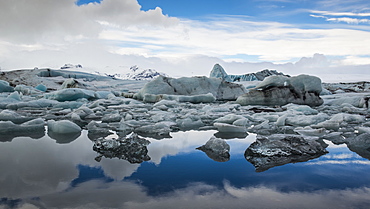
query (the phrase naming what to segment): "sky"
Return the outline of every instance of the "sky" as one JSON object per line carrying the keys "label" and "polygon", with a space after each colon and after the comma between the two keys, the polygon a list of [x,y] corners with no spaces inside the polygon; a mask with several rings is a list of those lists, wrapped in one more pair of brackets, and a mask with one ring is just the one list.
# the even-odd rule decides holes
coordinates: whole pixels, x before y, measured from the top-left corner
{"label": "sky", "polygon": [[137,65],[141,68],[151,68],[174,77],[187,76],[208,76],[214,64],[220,63],[229,74],[244,74],[266,69],[274,69],[290,75],[307,74],[319,76],[325,82],[370,80],[370,1],[365,0],[200,0],[64,0],[0,0],[0,69],[4,70],[40,67],[58,68],[67,63],[80,64],[86,69],[112,73],[121,73],[128,70],[132,65]]}

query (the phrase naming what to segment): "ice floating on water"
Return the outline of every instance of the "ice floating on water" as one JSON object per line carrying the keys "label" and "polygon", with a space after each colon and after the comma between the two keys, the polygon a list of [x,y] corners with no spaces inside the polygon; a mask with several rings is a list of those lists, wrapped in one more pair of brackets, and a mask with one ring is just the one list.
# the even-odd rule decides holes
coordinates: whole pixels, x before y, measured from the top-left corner
{"label": "ice floating on water", "polygon": [[48,127],[48,131],[61,134],[75,133],[79,133],[81,132],[81,128],[76,124],[68,120],[62,120],[58,121],[50,120],[47,123]]}
{"label": "ice floating on water", "polygon": [[57,91],[51,93],[45,94],[45,98],[59,101],[63,102],[66,101],[74,101],[76,100],[85,98],[86,99],[92,99],[96,98],[95,96],[95,92],[90,90],[81,89],[75,88],[67,88],[69,89],[65,89]]}
{"label": "ice floating on water", "polygon": [[199,146],[201,147],[195,148],[201,150],[207,154],[207,156],[214,160],[218,162],[225,162],[229,160],[230,158],[230,153],[229,155],[230,147],[226,142],[225,140],[214,137],[211,138],[211,139],[207,141],[205,145]]}
{"label": "ice floating on water", "polygon": [[214,78],[200,77],[192,77],[190,78],[186,77],[175,79],[161,76],[156,79],[146,84],[138,93],[134,95],[134,98],[147,101],[156,102],[167,95],[197,96],[198,97],[174,97],[181,101],[195,101],[197,104],[199,99],[204,100],[210,100],[213,98],[207,93],[211,93],[217,100],[235,100],[239,96],[246,92],[245,88],[241,85],[232,83],[225,82],[219,79]]}
{"label": "ice floating on water", "polygon": [[273,167],[283,165],[288,163],[303,162],[307,161],[307,160],[316,158],[329,152],[325,149],[328,145],[321,141],[316,137],[306,137],[294,135],[275,134],[270,136],[257,136],[256,142],[252,143],[245,152],[245,158],[255,166],[257,172],[261,172]]}
{"label": "ice floating on water", "polygon": [[318,106],[322,104],[323,100],[319,96],[322,90],[321,79],[317,77],[313,76],[305,75],[294,76],[296,77],[276,76],[272,76],[268,77],[253,89],[252,89],[247,93],[237,98],[237,103],[244,105],[265,105],[269,106],[278,105],[285,105],[289,103],[301,104],[305,104],[311,106]]}
{"label": "ice floating on water", "polygon": [[13,92],[14,90],[14,88],[10,86],[8,82],[6,81],[0,80],[0,93],[3,92]]}
{"label": "ice floating on water", "polygon": [[29,136],[33,138],[39,138],[43,136],[44,136],[45,128],[44,129],[45,123],[44,119],[38,118],[37,119],[31,120],[18,125],[10,121],[0,121],[0,141],[9,141],[18,136]]}

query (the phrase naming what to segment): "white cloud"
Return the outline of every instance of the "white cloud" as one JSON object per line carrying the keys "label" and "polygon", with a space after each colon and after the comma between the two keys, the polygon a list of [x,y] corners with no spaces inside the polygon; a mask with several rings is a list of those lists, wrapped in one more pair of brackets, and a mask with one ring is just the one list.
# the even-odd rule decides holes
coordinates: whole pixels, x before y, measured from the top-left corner
{"label": "white cloud", "polygon": [[329,16],[349,16],[366,17],[370,17],[370,13],[361,13],[345,12],[335,12],[325,11],[313,10],[310,12],[317,14],[319,14]]}
{"label": "white cloud", "polygon": [[2,11],[0,14],[0,21],[1,39],[26,43],[41,42],[50,42],[52,43],[59,42],[67,36],[77,36],[96,37],[102,29],[98,21],[106,21],[124,27],[132,25],[145,24],[160,26],[169,26],[177,23],[177,19],[162,14],[162,11],[159,7],[154,10],[142,11],[140,6],[136,0],[105,0],[98,4],[91,4],[79,6],[75,5],[75,0],[52,1],[38,0],[18,0],[14,1],[0,1],[0,7]]}
{"label": "white cloud", "polygon": [[[154,68],[173,76],[208,75],[214,63],[220,63],[232,74],[240,74],[253,72],[267,68],[272,68],[291,74],[303,73],[316,75],[337,73],[342,74],[350,69],[359,73],[366,73],[363,67],[358,68],[358,64],[365,65],[370,63],[365,57],[370,54],[370,49],[366,46],[370,44],[370,31],[362,30],[359,25],[354,25],[350,28],[323,28],[318,26],[313,29],[301,28],[297,25],[270,22],[252,21],[250,17],[240,16],[214,16],[202,21],[195,20],[171,18],[163,15],[160,8],[149,11],[142,11],[136,0],[105,0],[100,4],[90,4],[77,7],[72,0],[59,1],[27,0],[18,1],[0,1],[0,7],[5,9],[0,15],[0,68],[6,69],[42,67],[53,67],[58,68],[66,63],[77,63],[87,67],[94,67],[98,70],[107,66],[115,67],[123,66],[128,68],[133,65],[138,65],[143,68]],[[328,60],[324,65],[313,60],[293,64],[303,57],[312,57],[315,53],[323,54],[328,57],[336,57],[339,61]],[[254,63],[248,62],[239,54],[254,58]],[[322,16],[324,12],[315,12]],[[340,67],[345,64],[345,68]]]}
{"label": "white cloud", "polygon": [[348,24],[358,24],[363,23],[370,24],[370,19],[360,19],[356,18],[342,17],[335,18],[331,17],[331,18],[319,15],[310,15],[311,17],[322,18],[326,19],[326,21],[333,22],[344,22]]}

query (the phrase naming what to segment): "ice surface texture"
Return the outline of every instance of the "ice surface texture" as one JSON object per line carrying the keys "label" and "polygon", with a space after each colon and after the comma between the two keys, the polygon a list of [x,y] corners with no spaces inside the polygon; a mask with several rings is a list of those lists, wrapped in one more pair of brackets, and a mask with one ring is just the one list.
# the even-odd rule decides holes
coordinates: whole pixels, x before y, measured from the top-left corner
{"label": "ice surface texture", "polygon": [[196,149],[200,150],[206,153],[208,157],[209,157],[215,161],[220,162],[225,162],[229,160],[230,158],[230,153],[229,155],[230,150],[230,146],[227,144],[225,140],[214,137],[211,138],[211,139],[206,142],[206,144],[201,146],[197,148]]}
{"label": "ice surface texture", "polygon": [[283,165],[288,163],[303,162],[312,159],[316,158],[327,153],[326,149],[325,149],[328,145],[314,137],[306,137],[294,135],[289,135],[275,134],[277,135],[265,136],[259,136],[255,142],[251,144],[245,152],[245,158],[255,166],[257,172],[264,171],[272,167]]}
{"label": "ice surface texture", "polygon": [[268,77],[253,89],[252,89],[247,93],[237,98],[237,103],[244,105],[265,105],[269,106],[280,105],[285,105],[290,103],[307,105],[312,106],[318,106],[323,104],[323,100],[319,96],[322,90],[321,79],[317,77],[313,76],[305,75],[299,75],[291,78],[284,76],[272,76]]}
{"label": "ice surface texture", "polygon": [[[201,103],[196,100],[208,100],[212,102],[211,94],[218,100],[235,100],[239,96],[246,92],[245,88],[241,85],[233,83],[226,82],[216,78],[198,77],[185,77],[176,79],[161,76],[156,79],[148,83],[136,94],[135,94],[134,98],[141,100],[147,99],[145,95],[159,95],[157,99],[149,99],[153,102],[159,101],[163,95],[173,95],[194,96],[196,97],[192,99],[197,103]],[[170,97],[167,98],[171,99]]]}

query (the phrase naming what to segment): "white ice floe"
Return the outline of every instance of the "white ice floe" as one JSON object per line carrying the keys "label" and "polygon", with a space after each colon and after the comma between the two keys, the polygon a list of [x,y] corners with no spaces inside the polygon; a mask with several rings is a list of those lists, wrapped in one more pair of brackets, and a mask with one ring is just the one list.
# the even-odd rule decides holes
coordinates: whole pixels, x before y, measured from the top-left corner
{"label": "white ice floe", "polygon": [[213,126],[216,127],[219,132],[234,133],[246,133],[247,131],[246,127],[242,126],[238,126],[225,123],[214,123]]}
{"label": "white ice floe", "polygon": [[48,131],[60,134],[64,134],[75,133],[81,132],[81,128],[76,124],[68,120],[63,120],[57,121],[53,120],[49,120],[47,123],[48,127]]}
{"label": "white ice floe", "polygon": [[25,122],[21,124],[16,124],[10,121],[0,121],[0,133],[3,134],[18,134],[26,132],[33,133],[31,132],[36,132],[40,130],[42,131],[44,130],[45,122],[43,119],[39,118]]}
{"label": "white ice floe", "polygon": [[35,89],[40,90],[38,91],[46,92],[47,91],[47,87],[43,84],[40,84],[36,86]]}
{"label": "white ice floe", "polygon": [[96,98],[95,92],[90,90],[81,89],[75,88],[67,88],[69,89],[64,89],[50,93],[45,94],[44,96],[46,99],[50,99],[60,101],[62,102],[67,101],[73,101],[81,99],[92,99]]}

